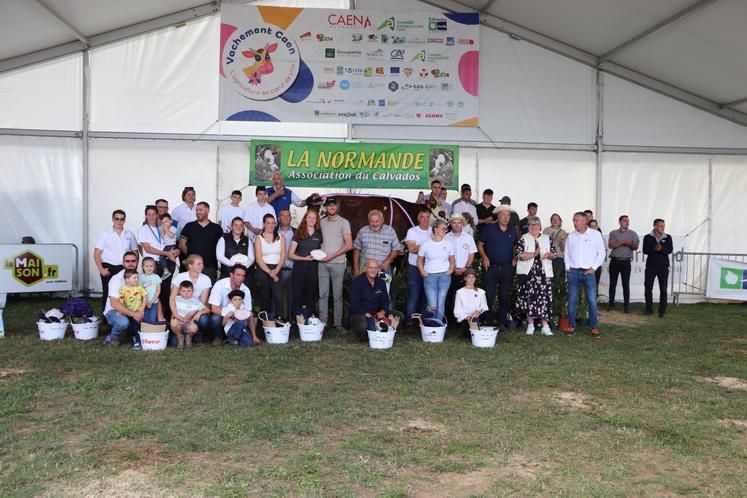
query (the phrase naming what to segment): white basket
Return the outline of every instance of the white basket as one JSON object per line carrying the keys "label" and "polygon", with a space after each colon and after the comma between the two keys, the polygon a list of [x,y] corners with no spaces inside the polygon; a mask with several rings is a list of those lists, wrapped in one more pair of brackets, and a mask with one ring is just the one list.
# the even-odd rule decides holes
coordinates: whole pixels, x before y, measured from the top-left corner
{"label": "white basket", "polygon": [[374,331],[368,330],[369,346],[373,349],[388,349],[392,348],[394,340],[396,329],[390,327],[387,332]]}
{"label": "white basket", "polygon": [[430,343],[439,343],[443,342],[447,327],[446,325],[439,327],[433,327],[422,325],[420,324],[422,341]]}
{"label": "white basket", "polygon": [[269,327],[263,326],[267,344],[284,344],[288,343],[289,339],[291,323],[287,323],[284,327]]}
{"label": "white basket", "polygon": [[98,336],[100,321],[96,320],[97,321],[78,324],[74,323],[71,324],[76,340],[95,340]]}
{"label": "white basket", "polygon": [[169,332],[168,331],[160,332],[142,332],[141,330],[140,335],[141,344],[143,350],[163,350],[167,348]]}
{"label": "white basket", "polygon": [[40,339],[45,341],[60,340],[64,338],[68,324],[65,322],[53,323],[37,322],[39,335]]}
{"label": "white basket", "polygon": [[324,323],[320,323],[313,325],[304,325],[300,324],[298,325],[300,338],[302,342],[318,342],[322,340],[323,332],[325,327]]}
{"label": "white basket", "polygon": [[492,348],[495,346],[498,332],[498,327],[480,327],[478,330],[470,329],[472,344],[474,347],[481,348]]}

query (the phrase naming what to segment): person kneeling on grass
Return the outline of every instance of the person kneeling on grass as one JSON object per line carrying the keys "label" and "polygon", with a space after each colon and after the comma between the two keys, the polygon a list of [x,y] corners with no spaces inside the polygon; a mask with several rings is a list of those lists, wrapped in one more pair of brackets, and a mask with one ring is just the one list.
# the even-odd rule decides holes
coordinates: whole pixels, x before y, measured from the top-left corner
{"label": "person kneeling on grass", "polygon": [[250,297],[245,300],[246,294],[240,290],[232,290],[228,295],[229,303],[221,310],[222,321],[226,335],[227,335],[232,343],[244,347],[251,347],[260,343],[260,341],[256,334],[256,329],[254,320],[252,314]]}
{"label": "person kneeling on grass", "polygon": [[176,311],[171,320],[171,329],[177,338],[177,348],[181,350],[185,347],[192,348],[192,338],[198,331],[198,327],[197,323],[201,315],[207,310],[204,304],[193,296],[193,285],[191,281],[185,280],[179,284],[179,294],[175,297]]}
{"label": "person kneeling on grass", "polygon": [[484,324],[489,321],[489,308],[487,304],[486,294],[483,289],[476,287],[477,275],[475,269],[469,268],[464,272],[464,279],[465,285],[456,292],[453,312],[461,330],[468,336],[470,335],[469,322],[473,321]]}
{"label": "person kneeling on grass", "polygon": [[350,303],[349,307],[350,319],[350,330],[358,335],[361,340],[367,340],[368,336],[369,319],[373,318],[377,321],[395,315],[401,322],[404,316],[401,312],[390,309],[390,301],[385,282],[379,275],[381,267],[377,260],[369,259],[365,262],[364,273],[353,279],[350,288]]}

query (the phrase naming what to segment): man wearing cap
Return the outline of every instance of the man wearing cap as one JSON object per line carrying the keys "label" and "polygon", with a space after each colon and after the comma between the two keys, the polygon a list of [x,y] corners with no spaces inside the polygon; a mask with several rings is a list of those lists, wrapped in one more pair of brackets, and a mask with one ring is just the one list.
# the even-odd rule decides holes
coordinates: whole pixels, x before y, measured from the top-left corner
{"label": "man wearing cap", "polygon": [[452,244],[455,256],[455,269],[451,279],[451,284],[447,294],[446,305],[449,321],[453,318],[454,299],[457,290],[464,285],[464,277],[465,273],[471,266],[474,260],[477,249],[473,236],[464,230],[465,221],[463,216],[456,212],[450,218],[451,231],[443,237]]}
{"label": "man wearing cap", "polygon": [[342,326],[343,300],[343,282],[346,266],[346,253],[352,248],[353,244],[350,224],[348,220],[338,215],[338,205],[335,197],[328,197],[325,201],[326,215],[320,223],[323,240],[321,249],[327,256],[318,263],[319,307],[320,318],[326,325],[328,318],[328,307],[330,280],[332,285],[334,321],[336,332],[341,333],[345,332]]}
{"label": "man wearing cap", "polygon": [[471,198],[471,189],[470,185],[465,183],[461,187],[461,198],[452,204],[452,214],[458,213],[461,214],[468,213],[472,218],[472,223],[477,223],[478,217],[475,205]]}
{"label": "man wearing cap", "polygon": [[[500,327],[505,327],[509,308],[509,299],[513,278],[513,252],[517,237],[516,231],[510,224],[511,210],[509,206],[503,203],[495,209],[498,222],[494,224],[486,224],[481,230],[477,248],[482,259],[483,271],[483,283],[485,287],[487,300],[491,314],[491,320]],[[496,289],[499,295],[499,305],[497,317],[493,311]]]}
{"label": "man wearing cap", "polygon": [[491,224],[496,222],[497,218],[494,213],[495,207],[492,203],[494,193],[492,189],[484,189],[482,196],[482,202],[476,206],[476,211],[478,219],[477,224]]}

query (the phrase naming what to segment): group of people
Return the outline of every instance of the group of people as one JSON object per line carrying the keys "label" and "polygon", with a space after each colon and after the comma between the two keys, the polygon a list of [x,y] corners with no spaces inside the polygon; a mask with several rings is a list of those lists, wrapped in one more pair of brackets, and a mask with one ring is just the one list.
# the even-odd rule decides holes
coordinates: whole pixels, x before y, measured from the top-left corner
{"label": "group of people", "polygon": [[[569,336],[575,333],[577,301],[582,287],[587,298],[591,336],[599,337],[595,290],[607,249],[590,211],[573,214],[574,231],[565,232],[560,215],[552,214],[550,226],[542,230],[536,203],[529,203],[527,216],[520,220],[506,195],[497,207],[492,205],[493,191],[485,189],[481,203],[472,202],[470,185],[462,185],[459,200],[449,205],[439,181],[433,180],[429,195],[418,195],[417,225],[409,228],[403,242],[407,250],[407,313],[393,310],[389,289],[395,259],[403,253],[403,245],[393,227],[386,224],[382,211],[370,210],[367,224],[354,235],[349,221],[341,216],[335,196],[324,199],[325,216],[310,206],[295,230],[291,227],[290,205],[304,207],[306,202],[284,185],[281,173],[274,173],[271,187],[255,187],[256,202],[241,209],[242,191],[233,191],[230,203],[220,208],[216,223],[211,220],[208,202],[197,202],[194,187],[184,187],[181,204],[169,214],[169,203],[163,198],[145,208],[145,219],[136,234],[125,228],[126,214],[120,209],[112,213],[113,226],[98,237],[93,254],[103,287],[102,312],[111,329],[104,344],[119,345],[129,332],[134,348],[140,348],[138,331],[142,322],[169,324],[176,347],[191,347],[194,336],[218,346],[227,341],[247,347],[260,342],[252,309],[252,291],[257,295],[260,309],[271,319],[319,316],[327,324],[332,296],[332,326],[340,335],[350,330],[364,338],[371,322],[395,315],[411,327],[418,312],[436,323],[457,322],[466,330],[472,321],[506,327],[510,311],[526,319],[526,333],[551,335],[552,288],[567,277]],[[651,288],[658,277],[660,289],[659,316],[664,315],[671,237],[664,233],[664,221],[656,219],[653,231],[643,239],[643,252],[648,255],[646,274],[646,312],[653,312]],[[614,307],[618,276],[622,282],[625,312],[629,312],[629,286],[631,259],[639,244],[638,236],[628,228],[628,216],[620,216],[620,228],[610,233],[610,308]],[[350,250],[352,259],[347,328],[343,319],[343,284]],[[513,308],[509,305],[514,279],[518,280]],[[476,285],[481,274],[482,288]]]}

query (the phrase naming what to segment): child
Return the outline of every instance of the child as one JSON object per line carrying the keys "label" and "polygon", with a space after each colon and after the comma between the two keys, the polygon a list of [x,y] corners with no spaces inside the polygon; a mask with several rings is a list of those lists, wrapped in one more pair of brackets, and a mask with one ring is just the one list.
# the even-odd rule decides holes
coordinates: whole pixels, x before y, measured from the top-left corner
{"label": "child", "polygon": [[464,277],[465,285],[456,292],[454,308],[454,315],[460,325],[460,329],[468,335],[470,334],[469,329],[469,319],[479,322],[485,322],[487,318],[488,304],[487,306],[486,294],[484,290],[475,286],[477,278],[476,271],[469,267],[465,272]]}
{"label": "child", "polygon": [[239,206],[243,196],[241,190],[234,190],[231,195],[231,203],[227,205],[225,204],[220,207],[218,215],[218,222],[221,226],[224,232],[227,233],[231,231],[232,220],[237,217],[243,218],[244,213],[244,209]]}
{"label": "child", "polygon": [[155,323],[158,321],[163,321],[163,315],[159,300],[162,280],[156,273],[156,265],[155,260],[151,257],[144,257],[142,261],[142,267],[143,273],[139,278],[140,284],[146,291],[147,295],[144,313],[144,321],[148,323]]}
{"label": "child", "polygon": [[[231,340],[240,346],[251,347],[259,343],[251,310],[251,296],[244,302],[245,294],[242,290],[233,290],[228,293],[229,302],[227,306],[222,309],[223,323],[226,334]],[[247,332],[246,331],[251,331],[251,338]]]}
{"label": "child", "polygon": [[176,313],[172,318],[171,323],[171,329],[177,338],[177,347],[180,351],[183,347],[192,348],[192,338],[198,331],[197,323],[200,317],[206,310],[206,306],[193,296],[193,285],[191,281],[186,280],[179,285],[179,294],[175,297]]}
{"label": "child", "polygon": [[[124,278],[125,284],[121,286],[119,292],[122,303],[131,311],[144,312],[146,302],[147,294],[146,290],[139,284],[139,276],[137,270],[131,269],[124,270]],[[133,349],[141,349],[140,337],[137,331],[139,327],[134,327],[133,318],[128,317],[131,322],[131,330],[133,330]]]}
{"label": "child", "polygon": [[[173,225],[171,216],[167,213],[161,215],[159,219],[161,236],[164,246],[163,251],[169,252],[176,248],[176,236],[177,232]],[[166,279],[175,271],[176,265],[176,256],[165,256],[161,255],[159,259],[159,264],[162,268],[164,270],[161,278]]]}

